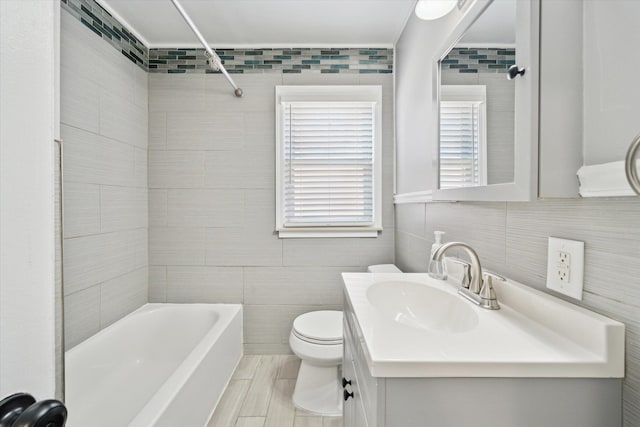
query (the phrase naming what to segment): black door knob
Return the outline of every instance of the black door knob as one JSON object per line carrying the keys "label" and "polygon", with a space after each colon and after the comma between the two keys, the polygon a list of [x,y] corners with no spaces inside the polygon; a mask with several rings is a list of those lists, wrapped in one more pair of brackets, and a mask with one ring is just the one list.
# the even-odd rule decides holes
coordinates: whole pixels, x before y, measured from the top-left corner
{"label": "black door knob", "polygon": [[343,377],[342,380],[342,385],[344,389],[347,385],[351,385],[352,383],[352,381],[351,380],[347,380],[347,379]]}
{"label": "black door knob", "polygon": [[508,70],[507,76],[508,80],[512,80],[518,76],[521,75],[521,76],[525,74],[525,70],[524,68],[520,68],[519,69],[517,65],[512,65]]}
{"label": "black door knob", "polygon": [[349,398],[353,398],[354,396],[353,392],[348,392],[347,390],[343,390],[344,401],[345,400],[346,402]]}

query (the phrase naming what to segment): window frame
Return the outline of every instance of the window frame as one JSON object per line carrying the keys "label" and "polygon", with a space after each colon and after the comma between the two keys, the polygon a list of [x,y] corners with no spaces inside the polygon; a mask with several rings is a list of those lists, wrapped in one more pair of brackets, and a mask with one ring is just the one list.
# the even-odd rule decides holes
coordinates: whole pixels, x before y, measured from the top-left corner
{"label": "window frame", "polygon": [[[487,185],[488,176],[487,161],[487,102],[486,85],[442,85],[438,109],[441,110],[443,101],[444,103],[478,104],[478,156],[477,160],[478,164],[478,182],[454,187],[448,187],[444,189],[450,189],[474,187]],[[442,190],[442,172],[440,162],[438,163],[438,188]],[[441,132],[442,125],[438,124],[439,132]],[[440,141],[441,135],[437,141]]]}
{"label": "window frame", "polygon": [[[372,237],[377,237],[382,228],[382,87],[378,85],[367,85],[357,86],[342,85],[338,86],[276,86],[275,96],[276,166],[276,202],[275,229],[280,238]],[[309,226],[299,227],[285,226],[284,217],[284,204],[285,200],[284,181],[284,157],[283,102],[339,103],[344,102],[370,102],[375,104],[374,111],[373,143],[372,196],[373,218],[372,225],[360,226]]]}

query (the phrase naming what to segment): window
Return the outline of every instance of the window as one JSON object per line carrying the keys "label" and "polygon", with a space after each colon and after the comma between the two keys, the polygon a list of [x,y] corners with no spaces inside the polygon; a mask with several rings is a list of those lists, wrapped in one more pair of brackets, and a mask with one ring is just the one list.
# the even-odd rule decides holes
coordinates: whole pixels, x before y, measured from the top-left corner
{"label": "window", "polygon": [[276,90],[276,149],[277,153],[276,172],[276,229],[281,237],[376,237],[381,225],[381,88],[377,86],[278,86]]}
{"label": "window", "polygon": [[440,116],[440,183],[439,188],[444,189],[483,185],[487,183],[486,150],[486,87],[482,85],[450,85],[441,87]]}

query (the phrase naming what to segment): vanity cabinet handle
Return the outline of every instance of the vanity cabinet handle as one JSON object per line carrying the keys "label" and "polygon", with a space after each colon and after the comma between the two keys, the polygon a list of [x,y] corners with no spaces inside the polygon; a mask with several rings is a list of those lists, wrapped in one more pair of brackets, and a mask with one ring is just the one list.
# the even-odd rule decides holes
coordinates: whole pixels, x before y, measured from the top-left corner
{"label": "vanity cabinet handle", "polygon": [[349,398],[353,398],[354,397],[354,393],[353,392],[349,392],[345,389],[343,392],[344,399],[346,402]]}
{"label": "vanity cabinet handle", "polygon": [[347,380],[347,379],[343,377],[342,380],[342,385],[344,389],[347,385],[352,385],[352,381],[351,380]]}

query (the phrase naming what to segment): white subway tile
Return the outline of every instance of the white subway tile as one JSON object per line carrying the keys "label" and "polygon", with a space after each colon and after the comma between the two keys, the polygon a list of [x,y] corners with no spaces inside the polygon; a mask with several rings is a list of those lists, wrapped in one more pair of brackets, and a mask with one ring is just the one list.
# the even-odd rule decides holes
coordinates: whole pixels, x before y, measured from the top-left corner
{"label": "white subway tile", "polygon": [[206,265],[235,266],[265,266],[282,264],[282,242],[272,231],[262,232],[240,228],[208,228],[206,234]]}
{"label": "white subway tile", "polygon": [[166,266],[151,266],[149,269],[149,285],[148,298],[150,303],[167,303],[167,285]]}
{"label": "white subway tile", "polygon": [[167,151],[149,150],[149,188],[202,188],[204,184],[205,171],[204,170],[204,154],[201,152],[177,151]]}
{"label": "white subway tile", "polygon": [[103,90],[100,95],[100,134],[106,137],[138,147],[146,149],[147,145],[147,135],[148,131],[147,110],[126,99]]}
{"label": "white subway tile", "polygon": [[341,276],[341,272],[352,272],[363,271],[363,268],[341,267],[244,267],[245,293],[244,304],[299,305],[311,304],[318,305],[341,305],[343,298],[343,284]]}
{"label": "white subway tile", "polygon": [[242,126],[243,120],[242,115],[235,113],[220,112],[215,114],[208,111],[192,111],[190,112],[168,112],[166,122],[166,145],[168,149],[181,150],[239,150],[243,148],[244,132]]}
{"label": "white subway tile", "polygon": [[187,189],[181,190],[173,189],[168,191],[168,206],[167,221],[169,226],[186,227],[230,227],[242,225],[243,221],[244,195],[242,191],[224,190],[195,190]]}
{"label": "white subway tile", "polygon": [[136,262],[136,249],[132,244],[132,232],[127,231],[93,235],[65,239],[65,261],[64,265],[65,291],[67,295],[92,286],[134,270]]}
{"label": "white subway tile", "polygon": [[64,324],[65,334],[65,350],[68,350],[86,339],[100,330],[100,286],[96,285],[64,297],[64,312],[65,320]]}
{"label": "white subway tile", "polygon": [[243,277],[241,268],[223,267],[189,267],[167,266],[167,302],[180,303],[242,303],[243,297]]}
{"label": "white subway tile", "polygon": [[275,188],[275,156],[273,151],[255,151],[243,150],[241,151],[223,151],[207,152],[205,156],[205,186],[208,188],[230,188],[239,189],[262,188]]}
{"label": "white subway tile", "polygon": [[142,268],[115,278],[100,284],[101,302],[100,318],[101,328],[104,328],[128,314],[146,303],[148,298],[148,268]]}
{"label": "white subway tile", "polygon": [[66,238],[100,233],[100,186],[93,184],[71,183],[66,183],[64,190],[64,206],[65,214],[64,233]]}
{"label": "white subway tile", "polygon": [[128,185],[133,181],[134,171],[134,148],[129,145],[108,139],[98,135],[62,124],[61,131],[65,146],[65,160],[64,165],[65,183],[70,182],[87,183],[111,185]]}
{"label": "white subway tile", "polygon": [[205,228],[199,227],[183,228],[185,227],[152,227],[149,231],[149,249],[150,265],[154,266],[169,265],[205,265]]}
{"label": "white subway tile", "polygon": [[101,212],[100,219],[102,232],[108,232],[148,227],[148,207],[147,192],[146,188],[121,187],[101,186],[101,196],[100,200]]}

